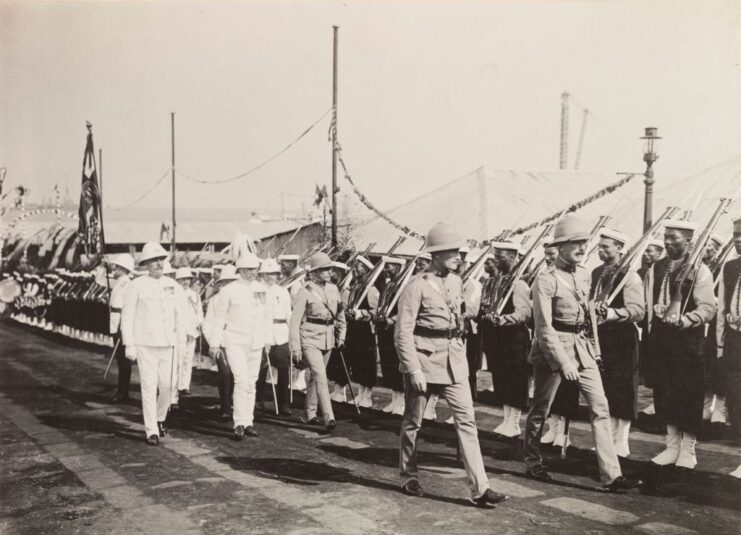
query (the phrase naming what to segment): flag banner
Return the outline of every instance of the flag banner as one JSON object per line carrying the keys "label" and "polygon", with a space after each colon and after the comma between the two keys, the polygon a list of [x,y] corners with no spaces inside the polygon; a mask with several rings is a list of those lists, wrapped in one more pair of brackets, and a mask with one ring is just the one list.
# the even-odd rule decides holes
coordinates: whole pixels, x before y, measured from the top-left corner
{"label": "flag banner", "polygon": [[80,203],[79,208],[79,225],[78,229],[79,239],[83,244],[86,254],[97,254],[103,252],[104,237],[101,222],[101,201],[94,155],[93,137],[90,124],[88,124],[88,133],[83,162]]}

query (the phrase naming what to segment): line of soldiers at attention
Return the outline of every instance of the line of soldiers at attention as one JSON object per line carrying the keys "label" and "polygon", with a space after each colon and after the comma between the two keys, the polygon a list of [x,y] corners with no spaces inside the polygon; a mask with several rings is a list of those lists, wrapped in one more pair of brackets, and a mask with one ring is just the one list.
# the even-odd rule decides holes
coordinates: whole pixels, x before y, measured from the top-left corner
{"label": "line of soldiers at attention", "polygon": [[[697,463],[695,447],[704,419],[727,412],[736,439],[741,435],[741,259],[727,260],[733,250],[741,255],[741,219],[734,222],[733,238],[727,242],[712,233],[717,217],[699,233],[696,223],[671,218],[677,211],[668,210],[633,246],[627,236],[601,224],[591,229],[575,215],[566,215],[554,226],[548,226],[529,247],[510,241],[493,241],[474,258],[454,227],[440,222],[428,232],[423,249],[410,259],[389,252],[373,263],[369,252],[358,252],[340,263],[324,252],[262,259],[248,252],[231,265],[215,266],[213,281],[200,292],[192,286],[194,272],[184,267],[166,276],[168,252],[156,243],[145,244],[136,264],[130,255],[119,255],[110,262],[116,279],[110,295],[110,327],[120,374],[116,401],[128,399],[132,361],[138,364],[146,441],[155,446],[167,432],[167,414],[189,390],[196,342],[202,334],[219,374],[218,385],[222,417],[231,419],[235,440],[258,435],[254,412],[262,407],[269,384],[277,416],[291,417],[294,369],[305,375],[304,422],[331,431],[337,426],[332,404],[351,401],[359,408],[373,408],[373,392],[380,380],[393,394],[383,411],[401,416],[400,445],[401,491],[421,497],[415,442],[423,421],[432,416],[437,398],[445,399],[451,410],[473,504],[485,507],[508,498],[488,487],[473,406],[477,395],[477,371],[491,372],[496,396],[503,406],[504,419],[493,431],[512,440],[521,438],[526,475],[540,481],[552,481],[540,454],[543,442],[567,448],[569,420],[576,416],[580,395],[588,404],[602,490],[622,492],[642,483],[623,476],[619,459],[630,455],[629,432],[636,418],[640,379],[653,389],[655,415],[666,427],[666,445],[647,465],[693,469]],[[590,272],[584,265],[595,251],[602,263]],[[656,485],[658,468],[647,472],[646,485]],[[136,266],[146,274],[130,280]],[[741,478],[741,467],[731,474]]]}

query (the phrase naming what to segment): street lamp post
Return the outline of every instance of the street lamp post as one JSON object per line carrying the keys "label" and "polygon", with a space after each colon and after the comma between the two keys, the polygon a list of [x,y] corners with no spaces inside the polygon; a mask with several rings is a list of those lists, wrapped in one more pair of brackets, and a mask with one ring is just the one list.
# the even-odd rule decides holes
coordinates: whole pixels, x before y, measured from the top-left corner
{"label": "street lamp post", "polygon": [[655,150],[655,142],[661,138],[657,136],[657,127],[645,127],[645,134],[641,139],[645,140],[644,151],[644,155],[643,159],[646,164],[646,170],[644,174],[645,193],[644,216],[644,232],[648,230],[652,225],[652,202],[654,179],[653,164],[659,157]]}

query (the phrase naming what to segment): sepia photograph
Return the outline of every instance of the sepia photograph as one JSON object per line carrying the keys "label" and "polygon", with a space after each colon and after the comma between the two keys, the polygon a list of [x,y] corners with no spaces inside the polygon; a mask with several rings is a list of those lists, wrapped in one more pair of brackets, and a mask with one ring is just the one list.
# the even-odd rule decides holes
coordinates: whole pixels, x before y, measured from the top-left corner
{"label": "sepia photograph", "polygon": [[741,2],[734,0],[0,0],[0,533],[4,535],[263,535],[554,535],[741,535]]}

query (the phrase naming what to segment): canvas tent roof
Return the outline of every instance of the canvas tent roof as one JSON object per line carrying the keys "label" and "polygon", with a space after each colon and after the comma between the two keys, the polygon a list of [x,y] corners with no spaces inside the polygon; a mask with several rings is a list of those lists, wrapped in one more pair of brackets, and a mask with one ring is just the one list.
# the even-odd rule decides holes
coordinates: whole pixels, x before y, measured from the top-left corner
{"label": "canvas tent roof", "polygon": [[[619,180],[622,176],[612,173],[594,173],[574,171],[532,171],[481,168],[387,212],[394,221],[422,234],[440,220],[457,225],[464,237],[479,240],[493,237],[504,229],[528,225],[553,214]],[[693,219],[702,225],[707,221],[721,197],[738,195],[741,182],[741,154],[694,174],[683,177],[663,177],[657,173],[654,189],[653,213],[656,218],[670,203],[681,204],[683,209],[695,208]],[[637,175],[623,187],[582,208],[577,213],[594,223],[600,215],[612,215],[610,226],[636,239],[642,232],[644,193],[643,175]],[[403,233],[379,217],[374,217],[353,228],[352,240],[359,249],[374,241],[378,252],[386,250]],[[422,246],[422,241],[408,236],[406,242],[396,251],[403,254],[413,254]],[[736,205],[721,221],[716,229],[722,234],[729,233],[732,214],[741,214],[741,209]]]}

